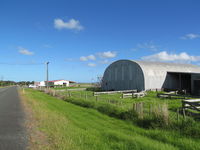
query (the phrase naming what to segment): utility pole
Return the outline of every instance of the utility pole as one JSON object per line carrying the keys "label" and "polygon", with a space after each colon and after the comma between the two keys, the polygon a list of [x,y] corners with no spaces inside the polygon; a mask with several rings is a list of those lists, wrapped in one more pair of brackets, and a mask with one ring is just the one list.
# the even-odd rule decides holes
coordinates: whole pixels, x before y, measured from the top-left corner
{"label": "utility pole", "polygon": [[46,84],[47,90],[49,86],[48,81],[49,80],[48,69],[49,62],[46,62],[46,66],[47,64],[46,69]]}

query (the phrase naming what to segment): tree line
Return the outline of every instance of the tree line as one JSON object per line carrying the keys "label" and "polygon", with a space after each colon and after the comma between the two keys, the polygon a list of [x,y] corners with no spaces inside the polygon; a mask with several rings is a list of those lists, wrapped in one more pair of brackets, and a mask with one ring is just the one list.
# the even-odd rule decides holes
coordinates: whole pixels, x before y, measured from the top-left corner
{"label": "tree line", "polygon": [[8,81],[0,81],[0,86],[7,86],[14,85],[18,85],[22,86],[23,85],[27,85],[34,84],[34,81],[23,81],[15,82],[17,81],[12,81],[6,80]]}

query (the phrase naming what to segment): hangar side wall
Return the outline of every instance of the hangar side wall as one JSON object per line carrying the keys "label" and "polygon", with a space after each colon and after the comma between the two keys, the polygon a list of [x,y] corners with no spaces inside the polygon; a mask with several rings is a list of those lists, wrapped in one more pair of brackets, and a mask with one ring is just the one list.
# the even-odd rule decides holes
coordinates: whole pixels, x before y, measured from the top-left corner
{"label": "hangar side wall", "polygon": [[102,83],[102,89],[105,90],[129,90],[136,89],[139,91],[141,91],[145,89],[144,86],[144,76],[142,71],[139,65],[136,63],[132,61],[126,60],[121,60],[113,63],[105,70]]}

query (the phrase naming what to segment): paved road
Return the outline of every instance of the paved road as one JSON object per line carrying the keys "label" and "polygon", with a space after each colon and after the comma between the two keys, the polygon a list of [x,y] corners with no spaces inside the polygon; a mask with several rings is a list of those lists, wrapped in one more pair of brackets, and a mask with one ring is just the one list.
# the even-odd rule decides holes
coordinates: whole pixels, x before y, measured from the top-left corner
{"label": "paved road", "polygon": [[0,150],[25,150],[26,145],[27,141],[25,127],[24,128],[25,115],[22,108],[16,87],[10,87],[8,88],[0,88]]}

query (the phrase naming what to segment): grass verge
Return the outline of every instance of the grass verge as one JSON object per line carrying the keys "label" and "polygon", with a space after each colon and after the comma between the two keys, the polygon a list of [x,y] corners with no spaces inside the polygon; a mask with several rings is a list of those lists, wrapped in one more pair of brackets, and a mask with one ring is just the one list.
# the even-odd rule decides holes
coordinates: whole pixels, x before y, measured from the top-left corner
{"label": "grass verge", "polygon": [[60,100],[40,92],[28,89],[23,96],[24,96],[26,105],[31,109],[34,118],[37,122],[37,129],[41,132],[45,134],[48,142],[51,145],[47,148],[43,147],[39,149],[66,150],[86,150],[111,150],[121,149],[126,150],[130,149],[139,150],[143,149],[154,150],[173,150],[177,149],[188,150],[198,150],[200,146],[199,144],[200,140],[196,139],[188,138],[179,134],[178,132],[171,132],[162,130],[146,129],[140,128],[131,124],[130,122],[119,120],[100,113],[93,109],[80,107]]}

